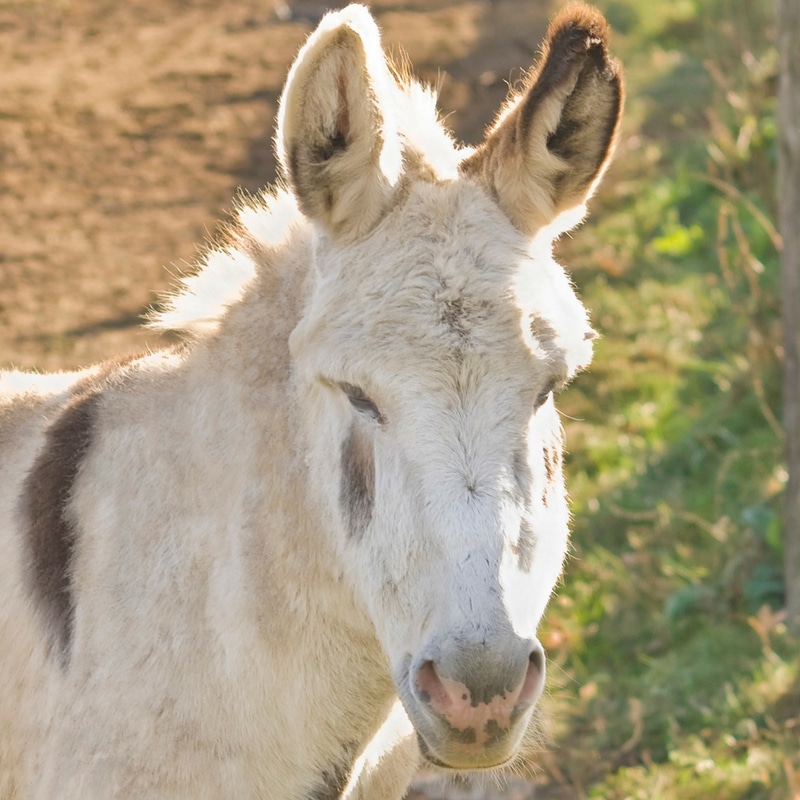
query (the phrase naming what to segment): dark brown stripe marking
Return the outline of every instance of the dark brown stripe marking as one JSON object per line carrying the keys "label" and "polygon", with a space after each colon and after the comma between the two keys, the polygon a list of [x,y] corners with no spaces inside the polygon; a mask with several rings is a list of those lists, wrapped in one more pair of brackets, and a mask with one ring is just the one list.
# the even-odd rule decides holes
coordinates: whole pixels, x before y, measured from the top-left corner
{"label": "dark brown stripe marking", "polygon": [[343,443],[341,456],[342,476],[340,491],[340,501],[346,517],[350,535],[357,538],[362,535],[371,522],[374,502],[375,482],[375,468],[372,444],[368,436],[354,425]]}
{"label": "dark brown stripe marking", "polygon": [[543,450],[546,478],[548,483],[552,483],[555,479],[561,463],[561,449],[558,444],[554,443],[545,446]]}
{"label": "dark brown stripe marking", "polygon": [[[518,539],[511,546],[512,551],[517,558],[519,567],[523,572],[529,572],[532,567],[536,541],[535,533],[529,519],[524,514],[521,520]],[[520,503],[527,507],[533,482],[533,476],[529,466],[526,452],[519,451],[514,454],[513,461],[513,471],[516,481]]]}
{"label": "dark brown stripe marking", "polygon": [[512,552],[517,556],[519,568],[524,572],[530,572],[533,565],[533,561],[536,547],[536,540],[535,533],[531,524],[527,518],[523,517],[520,524],[519,537],[517,541],[512,547]]}
{"label": "dark brown stripe marking", "polygon": [[548,505],[549,495],[551,491],[555,486],[561,468],[563,453],[563,434],[543,446],[543,457],[546,480],[542,495],[542,502],[545,506]]}
{"label": "dark brown stripe marking", "polygon": [[30,591],[52,637],[54,646],[64,667],[68,664],[75,609],[71,583],[72,565],[77,534],[77,526],[69,508],[73,487],[83,459],[91,443],[100,394],[90,393],[79,396],[67,406],[46,432],[45,444],[25,481],[21,500],[24,518],[27,522],[28,550],[27,578]]}

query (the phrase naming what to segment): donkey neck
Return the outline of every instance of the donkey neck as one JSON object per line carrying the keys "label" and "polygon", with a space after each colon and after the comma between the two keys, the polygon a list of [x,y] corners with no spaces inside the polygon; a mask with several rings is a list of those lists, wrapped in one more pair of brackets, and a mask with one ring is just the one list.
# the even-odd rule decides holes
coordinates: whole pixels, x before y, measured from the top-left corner
{"label": "donkey neck", "polygon": [[[328,775],[347,775],[355,758],[378,729],[396,695],[387,662],[368,617],[346,583],[322,513],[310,485],[299,413],[294,399],[288,339],[305,303],[312,258],[303,232],[296,243],[272,264],[259,264],[257,278],[225,316],[215,334],[197,343],[189,356],[187,379],[200,382],[215,374],[221,402],[229,406],[217,419],[236,429],[241,448],[231,454],[246,461],[246,480],[237,499],[242,509],[241,524],[231,531],[225,558],[231,569],[210,578],[210,593],[226,597],[216,607],[215,631],[239,669],[284,676],[281,691],[295,698],[291,717],[280,726],[283,752],[308,751],[307,726],[316,729],[314,762]],[[305,774],[305,762],[293,766],[302,792],[311,792],[322,780],[321,773]],[[268,335],[258,321],[269,315],[273,325]],[[300,737],[294,745],[285,740],[295,736]],[[247,620],[244,637],[242,620]]]}

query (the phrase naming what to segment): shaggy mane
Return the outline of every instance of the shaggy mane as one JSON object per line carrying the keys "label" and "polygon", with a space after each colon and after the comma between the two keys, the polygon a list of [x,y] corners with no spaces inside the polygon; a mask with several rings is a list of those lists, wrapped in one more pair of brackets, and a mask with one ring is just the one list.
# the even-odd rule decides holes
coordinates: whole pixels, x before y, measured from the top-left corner
{"label": "shaggy mane", "polygon": [[[293,230],[305,221],[294,194],[279,181],[277,189],[266,189],[254,196],[240,196],[223,243],[212,243],[190,270],[177,276],[176,285],[160,298],[159,307],[147,314],[146,327],[161,331],[175,331],[196,335],[215,332],[228,308],[241,299],[246,289],[256,277],[259,267],[252,254],[256,252],[277,255],[286,245]],[[424,165],[428,174],[419,177],[432,177],[437,180],[451,180],[457,178],[458,164],[472,150],[460,149],[439,119],[436,90],[421,83],[411,76],[407,61],[402,55],[398,63],[391,65],[396,84],[391,100],[396,109],[408,167]]]}
{"label": "shaggy mane", "polygon": [[161,297],[160,308],[149,313],[145,324],[150,328],[162,331],[178,331],[191,334],[210,333],[217,329],[228,308],[238,302],[257,275],[258,267],[253,252],[277,253],[286,243],[292,231],[304,218],[298,208],[295,198],[289,191],[282,189],[271,195],[268,189],[253,197],[242,197],[238,202],[233,221],[227,231],[226,244],[214,245],[202,255],[194,271],[180,276],[173,291]]}

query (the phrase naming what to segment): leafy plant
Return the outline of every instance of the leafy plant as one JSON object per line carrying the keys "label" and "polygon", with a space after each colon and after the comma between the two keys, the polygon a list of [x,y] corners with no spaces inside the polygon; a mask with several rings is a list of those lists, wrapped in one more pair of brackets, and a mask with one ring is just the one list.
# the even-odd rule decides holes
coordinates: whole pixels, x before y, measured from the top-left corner
{"label": "leafy plant", "polygon": [[571,265],[602,336],[592,371],[568,394],[565,409],[571,451],[570,480],[576,514],[573,558],[562,593],[551,608],[547,644],[559,667],[558,703],[572,712],[560,722],[556,760],[559,774],[582,795],[609,798],[785,798],[800,769],[800,648],[789,640],[780,615],[783,593],[779,507],[785,479],[780,403],[780,336],[777,234],[774,227],[775,129],[775,64],[772,4],[764,0],[743,4],[730,0],[692,0],[654,5],[641,0],[612,0],[600,4],[617,30],[616,44],[626,65],[630,98],[626,129],[612,174],[612,191],[598,197],[597,223],[562,245],[562,259]]}

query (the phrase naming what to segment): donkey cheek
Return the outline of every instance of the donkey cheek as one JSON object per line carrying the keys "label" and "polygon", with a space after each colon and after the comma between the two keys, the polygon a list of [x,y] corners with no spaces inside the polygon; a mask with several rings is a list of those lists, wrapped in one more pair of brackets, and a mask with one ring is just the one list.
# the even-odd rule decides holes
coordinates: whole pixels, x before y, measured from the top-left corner
{"label": "donkey cheek", "polygon": [[341,458],[341,471],[340,502],[350,537],[360,539],[372,520],[375,486],[375,472],[374,457],[371,440],[353,425],[342,445]]}

